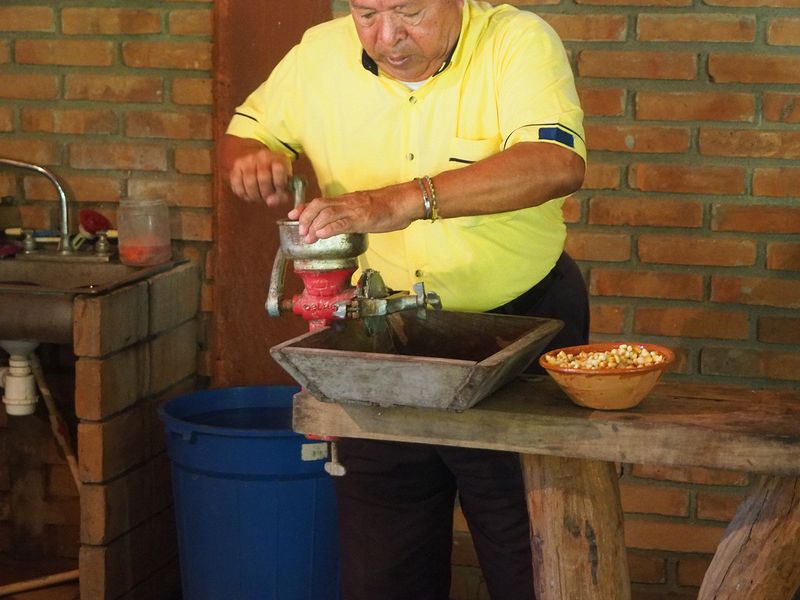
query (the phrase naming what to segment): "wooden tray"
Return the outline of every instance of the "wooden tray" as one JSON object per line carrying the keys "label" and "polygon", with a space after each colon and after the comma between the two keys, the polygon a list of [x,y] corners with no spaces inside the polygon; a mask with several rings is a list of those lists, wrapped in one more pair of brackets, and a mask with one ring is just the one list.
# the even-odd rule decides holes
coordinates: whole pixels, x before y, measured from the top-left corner
{"label": "wooden tray", "polygon": [[419,319],[415,310],[391,314],[385,318],[386,328],[380,333],[369,336],[362,321],[347,320],[274,346],[270,351],[274,359],[299,383],[318,399],[323,401],[367,403],[388,406],[396,405],[457,410],[469,408],[524,371],[538,356],[563,325],[560,320],[488,314],[427,311],[425,319]]}

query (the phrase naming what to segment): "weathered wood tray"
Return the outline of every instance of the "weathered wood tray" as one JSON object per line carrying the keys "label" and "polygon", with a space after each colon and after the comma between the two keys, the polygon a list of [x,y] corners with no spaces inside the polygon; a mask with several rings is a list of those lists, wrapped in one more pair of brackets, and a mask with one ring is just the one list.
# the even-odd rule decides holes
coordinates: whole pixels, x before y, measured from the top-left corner
{"label": "weathered wood tray", "polygon": [[362,321],[349,320],[309,333],[272,347],[271,355],[286,371],[319,400],[327,401],[365,403],[389,406],[396,405],[458,410],[469,408],[524,371],[544,349],[547,343],[564,325],[559,320],[478,313],[461,313],[429,310],[425,319],[418,318],[415,311],[403,311],[387,316],[384,331],[369,336]]}

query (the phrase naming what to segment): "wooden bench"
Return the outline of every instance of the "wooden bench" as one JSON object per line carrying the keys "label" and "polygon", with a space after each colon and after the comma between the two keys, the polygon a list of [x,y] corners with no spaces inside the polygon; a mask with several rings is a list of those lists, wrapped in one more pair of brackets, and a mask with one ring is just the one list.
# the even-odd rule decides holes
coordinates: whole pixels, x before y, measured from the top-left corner
{"label": "wooden bench", "polygon": [[738,387],[659,383],[641,405],[628,411],[594,411],[574,406],[548,377],[521,377],[462,413],[432,409],[320,402],[304,391],[295,396],[294,427],[299,432],[330,436],[392,440],[514,451],[521,454],[530,515],[535,585],[538,600],[606,600],[631,598],[616,463],[630,463],[704,467],[745,471],[760,474],[726,531],[702,583],[698,600],[789,600],[800,585],[800,392],[788,390],[751,390]]}

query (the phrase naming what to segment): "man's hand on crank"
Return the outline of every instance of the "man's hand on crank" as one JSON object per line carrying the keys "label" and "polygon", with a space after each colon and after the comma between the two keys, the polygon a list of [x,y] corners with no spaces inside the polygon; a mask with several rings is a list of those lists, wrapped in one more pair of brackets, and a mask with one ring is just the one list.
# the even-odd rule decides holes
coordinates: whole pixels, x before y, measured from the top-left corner
{"label": "man's hand on crank", "polygon": [[273,207],[292,202],[286,185],[292,172],[290,160],[282,154],[271,151],[258,141],[245,139],[225,134],[221,142],[222,167],[228,175],[228,182],[234,194],[247,201],[264,201],[268,206]]}

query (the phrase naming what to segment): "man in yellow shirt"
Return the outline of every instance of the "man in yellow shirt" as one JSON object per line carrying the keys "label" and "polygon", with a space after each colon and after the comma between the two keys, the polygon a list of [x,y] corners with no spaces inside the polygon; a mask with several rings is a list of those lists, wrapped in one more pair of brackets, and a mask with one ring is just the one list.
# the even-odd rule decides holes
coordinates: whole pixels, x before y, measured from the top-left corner
{"label": "man in yellow shirt", "polygon": [[[471,0],[350,0],[351,15],[311,28],[258,89],[238,108],[221,143],[221,164],[236,195],[273,206],[289,202],[286,186],[293,159],[304,152],[313,165],[323,196],[290,211],[308,242],[345,232],[370,233],[370,248],[361,260],[361,267],[377,269],[391,289],[409,289],[418,280],[440,295],[445,310],[488,311],[559,318],[567,324],[551,347],[584,343],[588,334],[588,305],[581,273],[563,250],[566,232],[561,210],[564,197],[581,187],[585,166],[582,116],[570,67],[560,40],[546,23],[531,13]],[[533,596],[527,514],[518,457],[509,453],[359,440],[341,440],[339,454],[348,474],[336,480],[340,522],[343,600],[448,600],[453,499],[457,490],[492,600],[530,600]]]}

